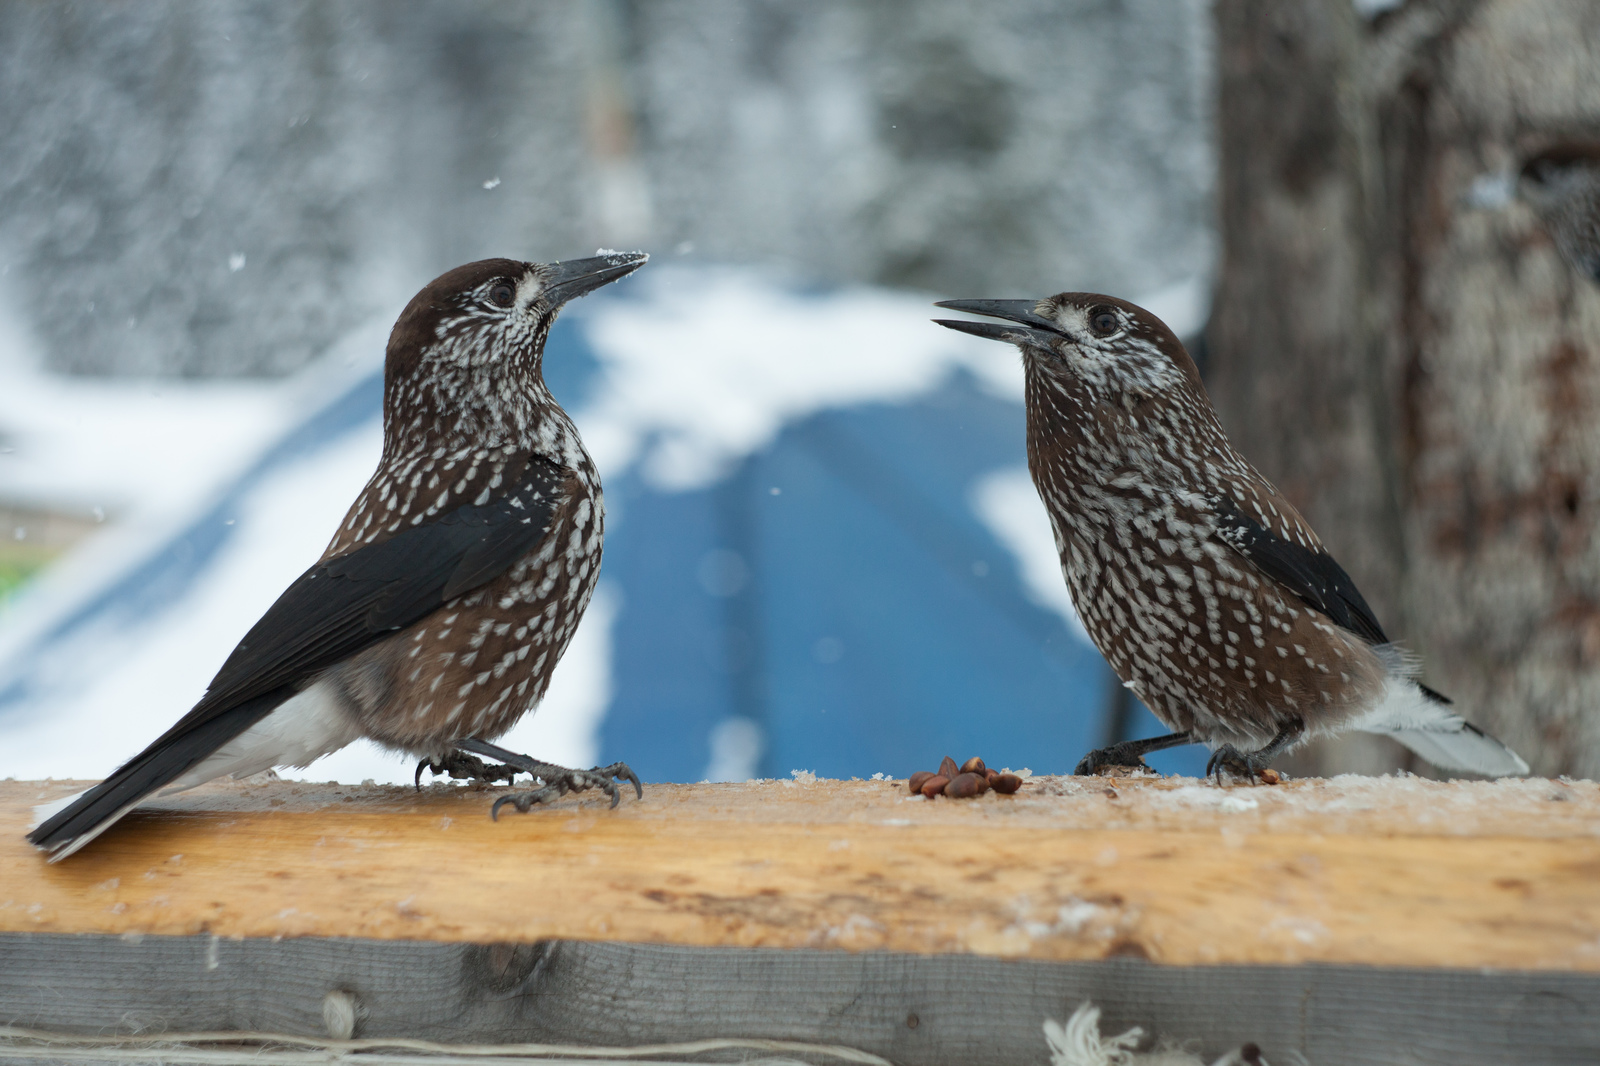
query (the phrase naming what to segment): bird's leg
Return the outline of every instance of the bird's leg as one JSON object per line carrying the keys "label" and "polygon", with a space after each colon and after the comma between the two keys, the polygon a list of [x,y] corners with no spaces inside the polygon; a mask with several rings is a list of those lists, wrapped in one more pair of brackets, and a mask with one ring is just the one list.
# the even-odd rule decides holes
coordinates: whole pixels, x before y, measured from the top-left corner
{"label": "bird's leg", "polygon": [[1216,776],[1217,784],[1222,785],[1222,775],[1225,770],[1231,775],[1253,781],[1257,780],[1260,774],[1277,755],[1301,738],[1305,730],[1304,721],[1297,719],[1281,727],[1274,739],[1262,748],[1250,753],[1242,753],[1230,744],[1223,744],[1213,751],[1206,768],[1206,776]]}
{"label": "bird's leg", "polygon": [[1185,731],[1152,738],[1122,742],[1089,752],[1078,764],[1074,772],[1077,776],[1088,776],[1096,774],[1101,768],[1118,767],[1148,768],[1142,757],[1148,753],[1195,742],[1190,733]]}
{"label": "bird's leg", "polygon": [[420,779],[425,770],[435,775],[447,773],[453,779],[471,780],[491,784],[504,780],[508,784],[512,783],[519,769],[508,765],[491,766],[476,757],[458,749],[451,749],[440,759],[427,758],[418,762],[413,783],[420,792]]}
{"label": "bird's leg", "polygon": [[529,792],[499,797],[491,807],[491,818],[497,818],[498,810],[508,802],[524,814],[536,803],[550,802],[569,792],[579,792],[596,787],[611,797],[611,806],[615,807],[621,799],[614,781],[626,780],[635,787],[637,797],[642,799],[642,785],[637,775],[623,762],[585,770],[577,770],[539,761],[475,738],[467,738],[457,742],[457,749],[474,752],[498,760],[516,771],[526,772],[543,782],[542,787]]}

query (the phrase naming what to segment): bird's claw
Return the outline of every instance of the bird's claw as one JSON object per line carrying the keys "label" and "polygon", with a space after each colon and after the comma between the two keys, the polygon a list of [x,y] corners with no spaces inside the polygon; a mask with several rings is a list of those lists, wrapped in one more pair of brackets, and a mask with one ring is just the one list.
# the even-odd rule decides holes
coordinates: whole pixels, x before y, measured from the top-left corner
{"label": "bird's claw", "polygon": [[1109,747],[1092,751],[1081,759],[1074,771],[1075,776],[1095,776],[1105,769],[1124,768],[1150,770],[1141,755],[1128,752],[1120,743]]}
{"label": "bird's claw", "polygon": [[643,793],[641,781],[635,772],[624,762],[617,762],[605,767],[595,767],[589,772],[604,776],[609,779],[625,780],[632,784],[636,792],[636,799],[642,799]]}
{"label": "bird's claw", "polygon": [[433,774],[448,774],[451,778],[477,781],[488,784],[495,784],[502,780],[509,785],[514,780],[516,769],[509,766],[492,766],[468,753],[453,749],[440,760],[428,758],[419,761],[415,772],[414,787],[420,792],[420,779],[425,770]]}
{"label": "bird's claw", "polygon": [[491,821],[498,821],[498,813],[502,806],[509,804],[514,805],[519,813],[527,813],[534,804],[548,802],[558,799],[566,790],[547,785],[534,791],[503,796],[496,799],[491,808]]}
{"label": "bird's claw", "polygon": [[1217,784],[1222,786],[1224,771],[1232,777],[1255,783],[1259,778],[1261,773],[1266,767],[1268,760],[1260,757],[1260,753],[1244,753],[1226,742],[1213,751],[1207,763],[1205,773],[1207,777],[1215,777]]}
{"label": "bird's claw", "polygon": [[543,766],[537,776],[545,783],[534,791],[499,797],[491,807],[491,819],[496,820],[500,808],[508,803],[514,805],[520,813],[526,813],[536,804],[550,802],[570,792],[581,792],[595,787],[611,798],[610,808],[617,807],[621,799],[615,780],[626,780],[634,786],[637,798],[642,799],[642,782],[626,763],[618,762],[605,766],[583,770],[569,769],[552,765]]}

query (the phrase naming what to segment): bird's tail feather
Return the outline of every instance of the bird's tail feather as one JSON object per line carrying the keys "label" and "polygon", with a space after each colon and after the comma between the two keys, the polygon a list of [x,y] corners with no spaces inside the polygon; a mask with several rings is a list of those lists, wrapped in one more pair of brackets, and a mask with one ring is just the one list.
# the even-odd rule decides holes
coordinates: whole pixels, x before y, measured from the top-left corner
{"label": "bird's tail feather", "polygon": [[28,835],[27,840],[51,854],[51,862],[67,857],[96,837],[153,792],[177,779],[180,775],[255,724],[294,693],[288,689],[279,689],[239,704],[174,735],[164,736],[94,787],[70,799],[56,811],[40,810],[43,819]]}
{"label": "bird's tail feather", "polygon": [[58,813],[70,806],[89,790],[84,790],[49,802],[32,806],[33,820],[28,827],[30,833]]}
{"label": "bird's tail feather", "polygon": [[1529,766],[1519,755],[1454,712],[1433,693],[1405,674],[1391,673],[1382,696],[1370,712],[1350,724],[1351,728],[1392,737],[1439,769],[1474,773],[1494,777],[1528,774]]}
{"label": "bird's tail feather", "polygon": [[1522,758],[1499,741],[1463,720],[1457,719],[1459,727],[1455,731],[1413,729],[1392,731],[1387,733],[1431,764],[1442,769],[1470,772],[1493,777],[1527,775],[1530,767]]}

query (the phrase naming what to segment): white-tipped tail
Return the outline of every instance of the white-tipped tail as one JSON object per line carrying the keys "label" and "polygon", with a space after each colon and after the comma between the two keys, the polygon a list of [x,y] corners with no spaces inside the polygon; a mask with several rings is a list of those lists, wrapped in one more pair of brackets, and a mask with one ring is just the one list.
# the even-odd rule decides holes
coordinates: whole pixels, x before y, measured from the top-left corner
{"label": "white-tipped tail", "polygon": [[[247,729],[232,738],[165,786],[157,785],[104,816],[99,817],[71,836],[54,835],[51,843],[36,845],[49,852],[51,863],[66,858],[100,835],[155,791],[162,795],[185,790],[224,775],[243,777],[278,765],[304,766],[360,737],[360,727],[346,714],[331,683],[322,680],[284,702]],[[73,805],[82,794],[34,807],[35,828]]]}
{"label": "white-tipped tail", "polygon": [[1387,733],[1428,762],[1442,769],[1464,771],[1494,777],[1527,775],[1530,768],[1522,758],[1499,741],[1457,717],[1458,728],[1452,732],[1439,731],[1401,730]]}
{"label": "white-tipped tail", "polygon": [[1429,697],[1414,680],[1400,676],[1390,676],[1374,709],[1350,724],[1351,729],[1391,736],[1437,768],[1497,777],[1528,774],[1529,766],[1520,756],[1452,711],[1449,706]]}
{"label": "white-tipped tail", "polygon": [[[50,863],[58,862],[73,854],[103,833],[138,805],[139,800],[125,805],[84,832],[48,850]],[[65,804],[53,803],[36,806],[34,811],[39,820],[32,829],[60,810],[65,809]],[[80,793],[68,799],[75,800],[84,793]]]}
{"label": "white-tipped tail", "polygon": [[68,807],[80,797],[84,795],[87,789],[57,800],[32,806],[33,820],[28,827],[29,832],[35,829],[41,824],[52,816]]}

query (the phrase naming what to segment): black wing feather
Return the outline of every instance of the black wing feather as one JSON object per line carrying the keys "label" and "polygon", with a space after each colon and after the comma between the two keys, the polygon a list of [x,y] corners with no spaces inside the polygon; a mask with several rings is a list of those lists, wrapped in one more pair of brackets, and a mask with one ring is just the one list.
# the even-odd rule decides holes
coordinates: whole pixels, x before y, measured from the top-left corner
{"label": "black wing feather", "polygon": [[295,683],[350,656],[392,632],[419,621],[451,599],[498,576],[529,551],[548,533],[565,472],[548,461],[534,458],[516,482],[482,505],[465,505],[417,525],[404,528],[386,540],[362,547],[314,566],[286,590],[243,639],[221,669],[195,710],[231,704],[288,683]]}
{"label": "black wing feather", "polygon": [[66,842],[177,777],[270,713],[312,676],[398,630],[421,620],[450,600],[499,576],[537,545],[549,531],[567,472],[552,463],[534,456],[516,479],[483,505],[466,505],[309,568],[278,598],[232,652],[196,706],[153,743],[70,806],[40,825],[28,838],[43,848]]}
{"label": "black wing feather", "polygon": [[[483,532],[471,548],[465,553],[452,573],[442,593],[447,600],[495,578],[525,552],[532,529],[535,543],[548,530],[559,484],[559,476],[544,483],[525,483],[527,491],[508,498],[502,511],[482,520]],[[461,516],[460,521],[469,524],[480,521],[477,516]]]}
{"label": "black wing feather", "polygon": [[1266,575],[1283,586],[1308,605],[1325,614],[1337,624],[1373,644],[1388,643],[1388,638],[1351,578],[1331,555],[1284,539],[1253,520],[1229,496],[1216,497],[1217,537],[1249,560]]}
{"label": "black wing feather", "polygon": [[[1337,624],[1375,645],[1390,642],[1351,578],[1330,554],[1285,540],[1248,517],[1231,498],[1216,496],[1217,537],[1251,561],[1265,575],[1283,586],[1308,605],[1324,613]],[[1419,681],[1418,686],[1427,698],[1446,707],[1454,701]]]}

